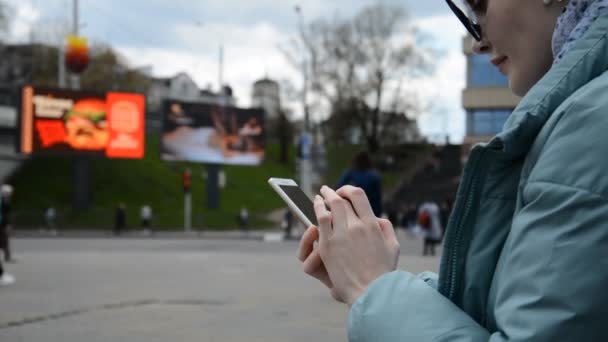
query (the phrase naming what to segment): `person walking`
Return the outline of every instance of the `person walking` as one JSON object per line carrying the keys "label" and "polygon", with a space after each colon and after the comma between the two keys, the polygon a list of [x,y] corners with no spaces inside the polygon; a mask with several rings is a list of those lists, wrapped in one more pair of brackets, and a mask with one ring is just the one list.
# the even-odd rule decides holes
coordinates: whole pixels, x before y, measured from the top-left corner
{"label": "person walking", "polygon": [[11,225],[10,227],[11,204],[11,200],[13,192],[13,187],[8,184],[3,184],[0,188],[0,248],[3,250],[5,262],[9,263],[17,261],[13,257],[11,252],[10,235]]}
{"label": "person walking", "polygon": [[57,235],[56,226],[56,210],[53,206],[49,206],[45,211],[44,216],[47,230],[53,235]]}
{"label": "person walking", "polygon": [[[13,190],[12,186],[5,184],[0,187],[0,246],[4,253],[4,262],[13,262],[10,250],[9,223],[10,207],[10,200]],[[0,286],[6,286],[15,283],[15,277],[5,271],[2,259],[0,257]]]}
{"label": "person walking", "polygon": [[143,231],[144,234],[149,235],[151,231],[151,229],[152,210],[150,206],[146,204],[141,207],[140,212],[141,224]]}
{"label": "person walking", "polygon": [[9,273],[5,272],[2,261],[0,259],[0,287],[7,286],[13,284],[15,281],[15,277]]}
{"label": "person walking", "polygon": [[476,40],[473,49],[476,53],[488,55],[493,64],[508,77],[510,89],[522,98],[499,134],[471,149],[444,238],[444,247],[439,272],[415,274],[398,269],[399,246],[390,220],[377,220],[368,200],[360,189],[349,186],[334,190],[324,186],[314,201],[319,225],[308,228],[301,241],[299,257],[305,272],[321,281],[336,300],[346,303],[349,309],[347,335],[350,342],[397,341],[503,342],[608,341],[608,331],[605,327],[608,314],[608,231],[607,226],[608,160],[605,156],[608,145],[608,0],[465,0],[477,19],[472,20],[451,0],[445,0]]}
{"label": "person walking", "polygon": [[351,168],[345,171],[340,178],[337,184],[337,188],[347,185],[352,185],[361,188],[366,194],[370,202],[372,209],[377,217],[381,217],[383,212],[382,203],[382,184],[380,175],[372,166],[372,162],[369,153],[366,151],[361,151],[356,154],[352,160]]}
{"label": "person walking", "polygon": [[292,229],[293,231],[293,215],[291,211],[292,210],[286,209],[284,215],[283,222],[282,220],[282,225],[284,229],[284,239],[289,240],[293,238]]}
{"label": "person walking", "polygon": [[423,256],[435,256],[435,246],[441,242],[443,231],[443,229],[441,221],[440,210],[438,206],[435,202],[430,201],[422,203],[418,211],[418,222],[422,227],[424,239],[423,240]]}
{"label": "person walking", "polygon": [[249,226],[249,213],[246,207],[242,206],[239,213],[238,218],[240,229],[246,232],[248,232]]}
{"label": "person walking", "polygon": [[118,236],[119,235],[123,232],[126,226],[126,207],[124,203],[119,203],[115,211],[114,233],[114,235]]}

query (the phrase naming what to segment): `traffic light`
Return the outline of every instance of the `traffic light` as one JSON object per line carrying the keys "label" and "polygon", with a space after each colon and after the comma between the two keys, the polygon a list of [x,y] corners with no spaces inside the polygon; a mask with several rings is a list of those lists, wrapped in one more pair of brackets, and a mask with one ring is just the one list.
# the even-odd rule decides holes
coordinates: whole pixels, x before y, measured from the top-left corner
{"label": "traffic light", "polygon": [[66,67],[73,73],[81,73],[85,70],[89,63],[90,59],[89,54],[89,50],[87,44],[87,39],[82,37],[74,36],[67,36],[67,45],[65,59],[66,63]]}
{"label": "traffic light", "polygon": [[183,188],[185,193],[189,193],[191,188],[191,173],[189,169],[188,169],[184,171],[182,177]]}

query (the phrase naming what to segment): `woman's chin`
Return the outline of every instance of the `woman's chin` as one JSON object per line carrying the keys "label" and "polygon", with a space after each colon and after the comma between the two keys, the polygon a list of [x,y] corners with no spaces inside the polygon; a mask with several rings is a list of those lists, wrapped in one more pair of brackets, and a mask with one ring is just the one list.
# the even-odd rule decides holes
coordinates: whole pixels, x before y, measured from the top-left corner
{"label": "woman's chin", "polygon": [[512,75],[506,75],[508,76],[509,84],[509,88],[511,89],[512,93],[516,95],[517,96],[522,97],[526,95],[533,85],[528,82],[522,82],[522,80],[516,77],[510,76]]}

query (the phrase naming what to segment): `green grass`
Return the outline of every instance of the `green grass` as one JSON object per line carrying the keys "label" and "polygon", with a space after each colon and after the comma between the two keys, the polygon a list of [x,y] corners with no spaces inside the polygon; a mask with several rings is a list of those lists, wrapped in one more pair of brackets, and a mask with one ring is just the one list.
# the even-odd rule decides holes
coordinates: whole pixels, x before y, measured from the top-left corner
{"label": "green grass", "polygon": [[[207,208],[206,197],[206,185],[203,176],[205,165],[179,162],[164,162],[159,159],[159,135],[150,133],[146,137],[146,156],[140,160],[129,160],[92,158],[90,164],[90,178],[92,194],[91,208],[85,212],[75,212],[71,211],[72,161],[71,157],[41,156],[30,158],[9,180],[15,187],[13,202],[14,223],[20,227],[40,227],[43,223],[43,211],[50,205],[57,207],[61,229],[78,228],[110,229],[113,225],[114,210],[120,201],[127,205],[127,221],[129,227],[139,227],[139,210],[142,205],[147,204],[153,208],[153,228],[172,229],[183,229],[183,190],[180,182],[183,169],[190,168],[192,173],[193,228],[198,229],[233,229],[237,227],[237,216],[242,206],[248,207],[252,228],[268,228],[277,226],[266,219],[267,214],[276,209],[285,208],[283,202],[272,190],[267,183],[268,177],[280,177],[295,178],[295,148],[291,149],[289,166],[278,163],[279,145],[268,144],[266,161],[259,167],[233,166],[224,166],[227,183],[220,196],[220,208],[212,210]],[[343,171],[350,166],[351,157],[362,148],[356,145],[328,146],[328,169],[324,179],[325,184],[335,185]],[[409,153],[404,165],[381,172],[384,189],[390,189],[402,178],[414,155],[424,151],[424,146],[395,147],[396,151]]]}
{"label": "green grass", "polygon": [[[148,134],[146,138],[146,157],[141,160],[127,160],[92,158],[90,165],[91,169],[92,207],[87,212],[75,213],[71,211],[72,161],[69,157],[40,156],[29,159],[11,179],[15,187],[13,206],[16,226],[38,226],[42,224],[42,212],[48,205],[54,205],[61,215],[63,227],[94,228],[111,228],[114,215],[114,209],[119,202],[124,202],[127,207],[128,226],[136,228],[139,224],[139,208],[144,204],[148,204],[153,208],[155,228],[181,229],[183,225],[183,190],[181,184],[181,173],[186,168],[191,168],[192,174],[193,227],[200,229],[222,229],[237,227],[236,217],[242,205],[247,207],[252,218],[251,227],[256,228],[267,227],[272,224],[265,219],[265,215],[273,209],[283,207],[282,201],[267,184],[269,176],[284,177],[293,177],[294,167],[278,163],[278,146],[270,144],[267,148],[267,158],[260,167],[231,166],[222,167],[227,177],[227,185],[221,192],[219,209],[211,210],[206,208],[206,185],[203,177],[204,165],[188,163],[169,163],[159,160],[159,134]],[[295,151],[290,151],[292,160]]]}

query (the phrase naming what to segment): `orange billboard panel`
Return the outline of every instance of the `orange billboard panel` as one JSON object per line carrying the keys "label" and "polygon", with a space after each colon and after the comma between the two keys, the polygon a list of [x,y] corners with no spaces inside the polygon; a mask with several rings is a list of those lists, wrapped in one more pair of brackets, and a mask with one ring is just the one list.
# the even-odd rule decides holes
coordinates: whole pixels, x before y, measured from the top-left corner
{"label": "orange billboard panel", "polygon": [[139,94],[125,93],[114,93],[103,94],[69,90],[28,86],[24,88],[21,112],[21,152],[27,154],[37,153],[54,154],[83,154],[104,155],[110,158],[142,158],[144,154],[144,96]]}
{"label": "orange billboard panel", "polygon": [[144,101],[144,96],[137,94],[113,93],[108,93],[107,98],[109,141],[106,150],[106,155],[111,158],[143,158],[144,154],[144,110],[145,106]]}

